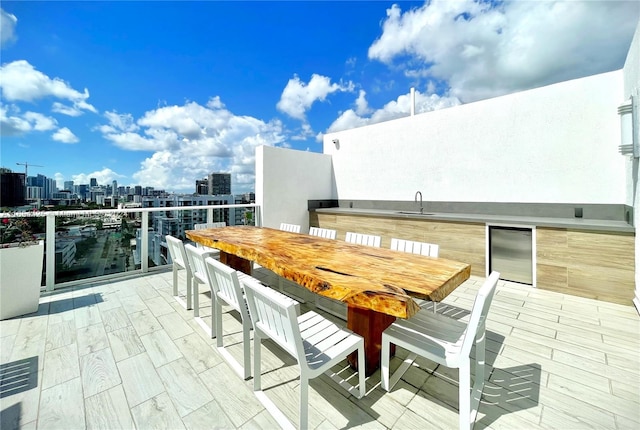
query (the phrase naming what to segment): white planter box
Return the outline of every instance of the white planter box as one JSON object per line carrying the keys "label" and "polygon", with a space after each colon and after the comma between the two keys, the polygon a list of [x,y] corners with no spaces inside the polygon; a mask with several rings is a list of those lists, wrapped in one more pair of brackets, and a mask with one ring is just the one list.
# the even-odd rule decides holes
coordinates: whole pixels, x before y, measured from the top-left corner
{"label": "white planter box", "polygon": [[40,293],[44,251],[44,241],[38,241],[40,243],[23,247],[4,248],[0,249],[0,320],[6,319],[38,311]]}

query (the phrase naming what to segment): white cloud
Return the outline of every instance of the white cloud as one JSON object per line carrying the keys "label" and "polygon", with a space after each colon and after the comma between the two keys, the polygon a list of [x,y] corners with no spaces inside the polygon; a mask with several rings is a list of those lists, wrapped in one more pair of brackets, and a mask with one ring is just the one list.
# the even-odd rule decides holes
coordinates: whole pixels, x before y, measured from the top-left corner
{"label": "white cloud", "polygon": [[33,112],[26,112],[23,117],[32,124],[33,130],[38,131],[46,131],[51,130],[56,128],[57,124],[56,120],[54,118],[48,117],[42,114]]}
{"label": "white cloud", "polygon": [[306,84],[296,75],[289,80],[281,95],[281,97],[277,104],[277,109],[294,118],[304,121],[306,118],[305,114],[311,107],[315,101],[324,101],[328,95],[337,91],[353,91],[353,84],[350,82],[346,84],[331,83],[329,77],[313,74],[309,82]]}
{"label": "white cloud", "polygon": [[[50,78],[41,72],[35,69],[31,64],[24,60],[19,60],[0,66],[0,73],[1,76],[0,85],[3,94],[3,98],[9,101],[19,101],[30,102],[47,97],[51,97],[66,100],[72,103],[75,109],[86,110],[96,113],[96,109],[85,101],[89,98],[89,93],[86,87],[82,93],[74,89],[65,82],[59,78]],[[54,106],[54,108],[60,109],[60,106]]]}
{"label": "white cloud", "polygon": [[383,24],[383,34],[369,47],[369,57],[390,65],[394,63],[404,68],[408,76],[445,81],[449,86],[449,93],[467,102],[611,70],[622,67],[628,46],[638,21],[640,10],[637,2],[581,1],[510,1],[494,4],[489,2],[468,0],[451,1],[435,0],[403,13],[397,4],[387,10],[387,17]]}
{"label": "white cloud", "polygon": [[68,106],[63,104],[59,102],[54,102],[51,110],[56,113],[58,113],[69,116],[76,117],[81,115],[84,113],[80,109],[74,106]]}
{"label": "white cloud", "polygon": [[[126,178],[126,176],[117,173],[109,168],[106,167],[101,170],[88,173],[81,173],[76,175],[72,175],[71,181],[72,179],[75,184],[89,184],[91,178],[96,178],[99,185],[111,185],[113,180],[120,180]],[[59,184],[65,180],[62,174],[56,174],[56,179]]]}
{"label": "white cloud", "polygon": [[[410,115],[411,109],[411,97],[410,93],[405,94],[385,104],[383,108],[376,110],[369,108],[366,99],[366,93],[362,90],[355,102],[356,110],[349,109],[341,114],[328,128],[327,133],[339,131],[390,120]],[[460,101],[454,97],[422,94],[419,90],[415,90],[415,113],[422,113],[453,106],[460,104]],[[316,140],[321,140],[323,135],[318,135]],[[364,115],[371,113],[369,117]]]}
{"label": "white cloud", "polygon": [[46,131],[55,129],[57,126],[57,122],[54,118],[38,113],[29,111],[23,114],[21,113],[19,108],[15,105],[0,105],[0,136],[18,136],[33,131]]}
{"label": "white cloud", "polygon": [[255,173],[255,148],[260,145],[283,145],[284,140],[282,123],[276,120],[265,122],[249,116],[238,116],[227,110],[219,98],[215,96],[204,106],[194,102],[188,102],[181,106],[166,106],[146,112],[136,122],[130,114],[105,113],[109,123],[96,128],[109,140],[124,150],[142,150],[152,152],[141,164],[140,170],[132,176],[139,183],[165,190],[193,192],[195,188],[195,178],[202,177],[214,171],[232,172],[234,194],[254,189]]}
{"label": "white cloud", "polygon": [[66,127],[64,127],[57,130],[51,137],[55,140],[64,143],[76,143],[80,140]]}
{"label": "white cloud", "polygon": [[359,95],[355,102],[356,108],[356,113],[361,116],[371,113],[372,109],[370,108],[366,99],[366,91],[360,89],[359,94]]}
{"label": "white cloud", "polygon": [[4,47],[8,45],[16,39],[15,29],[17,24],[17,19],[15,15],[6,12],[0,8],[0,46]]}

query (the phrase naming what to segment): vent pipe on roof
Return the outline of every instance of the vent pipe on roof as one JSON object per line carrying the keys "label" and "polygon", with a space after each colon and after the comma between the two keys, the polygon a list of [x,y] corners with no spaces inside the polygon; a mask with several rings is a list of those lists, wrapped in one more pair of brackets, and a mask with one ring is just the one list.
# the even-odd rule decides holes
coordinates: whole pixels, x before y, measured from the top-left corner
{"label": "vent pipe on roof", "polygon": [[415,89],[413,86],[410,91],[410,96],[411,94],[410,100],[411,98],[410,105],[410,115],[413,116],[415,115]]}

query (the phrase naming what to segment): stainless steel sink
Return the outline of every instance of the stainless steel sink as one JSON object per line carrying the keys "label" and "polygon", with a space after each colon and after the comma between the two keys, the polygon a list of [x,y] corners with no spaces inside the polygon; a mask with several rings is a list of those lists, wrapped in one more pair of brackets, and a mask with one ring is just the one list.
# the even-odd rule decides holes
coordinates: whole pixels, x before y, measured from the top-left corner
{"label": "stainless steel sink", "polygon": [[436,214],[434,213],[422,213],[418,211],[399,211],[396,213],[403,214],[411,215],[426,216],[431,216]]}

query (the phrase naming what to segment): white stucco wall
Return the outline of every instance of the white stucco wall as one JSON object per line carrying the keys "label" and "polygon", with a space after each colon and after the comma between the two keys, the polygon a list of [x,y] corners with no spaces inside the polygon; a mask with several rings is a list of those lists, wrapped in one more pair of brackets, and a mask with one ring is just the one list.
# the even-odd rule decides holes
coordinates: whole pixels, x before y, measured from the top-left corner
{"label": "white stucco wall", "polygon": [[[628,100],[631,96],[633,99],[634,131],[636,145],[640,145],[640,22],[636,29],[625,63],[623,70],[624,87],[623,100]],[[634,159],[627,162],[628,167],[627,173],[629,188],[629,193],[632,197],[632,203],[636,219],[636,232],[635,253],[636,271],[635,276],[636,284],[634,304],[640,314],[640,236],[638,226],[638,214],[640,214],[640,185],[638,177],[638,172],[640,168],[640,164],[638,159]]]}
{"label": "white stucco wall", "polygon": [[[419,189],[425,201],[461,201],[563,203],[610,203],[621,204],[626,202],[626,186],[625,159],[616,151],[621,137],[617,108],[623,98],[623,73],[619,70],[518,93],[372,125],[324,135],[324,153],[332,155],[338,199],[411,200]],[[339,146],[331,142],[338,138]]]}
{"label": "white stucco wall", "polygon": [[331,159],[330,155],[265,146],[259,146],[256,151],[256,203],[261,205],[262,225],[266,227],[278,228],[281,222],[301,225],[302,232],[308,232],[309,226],[309,217],[307,201],[317,199],[336,199],[335,188],[332,174]]}

